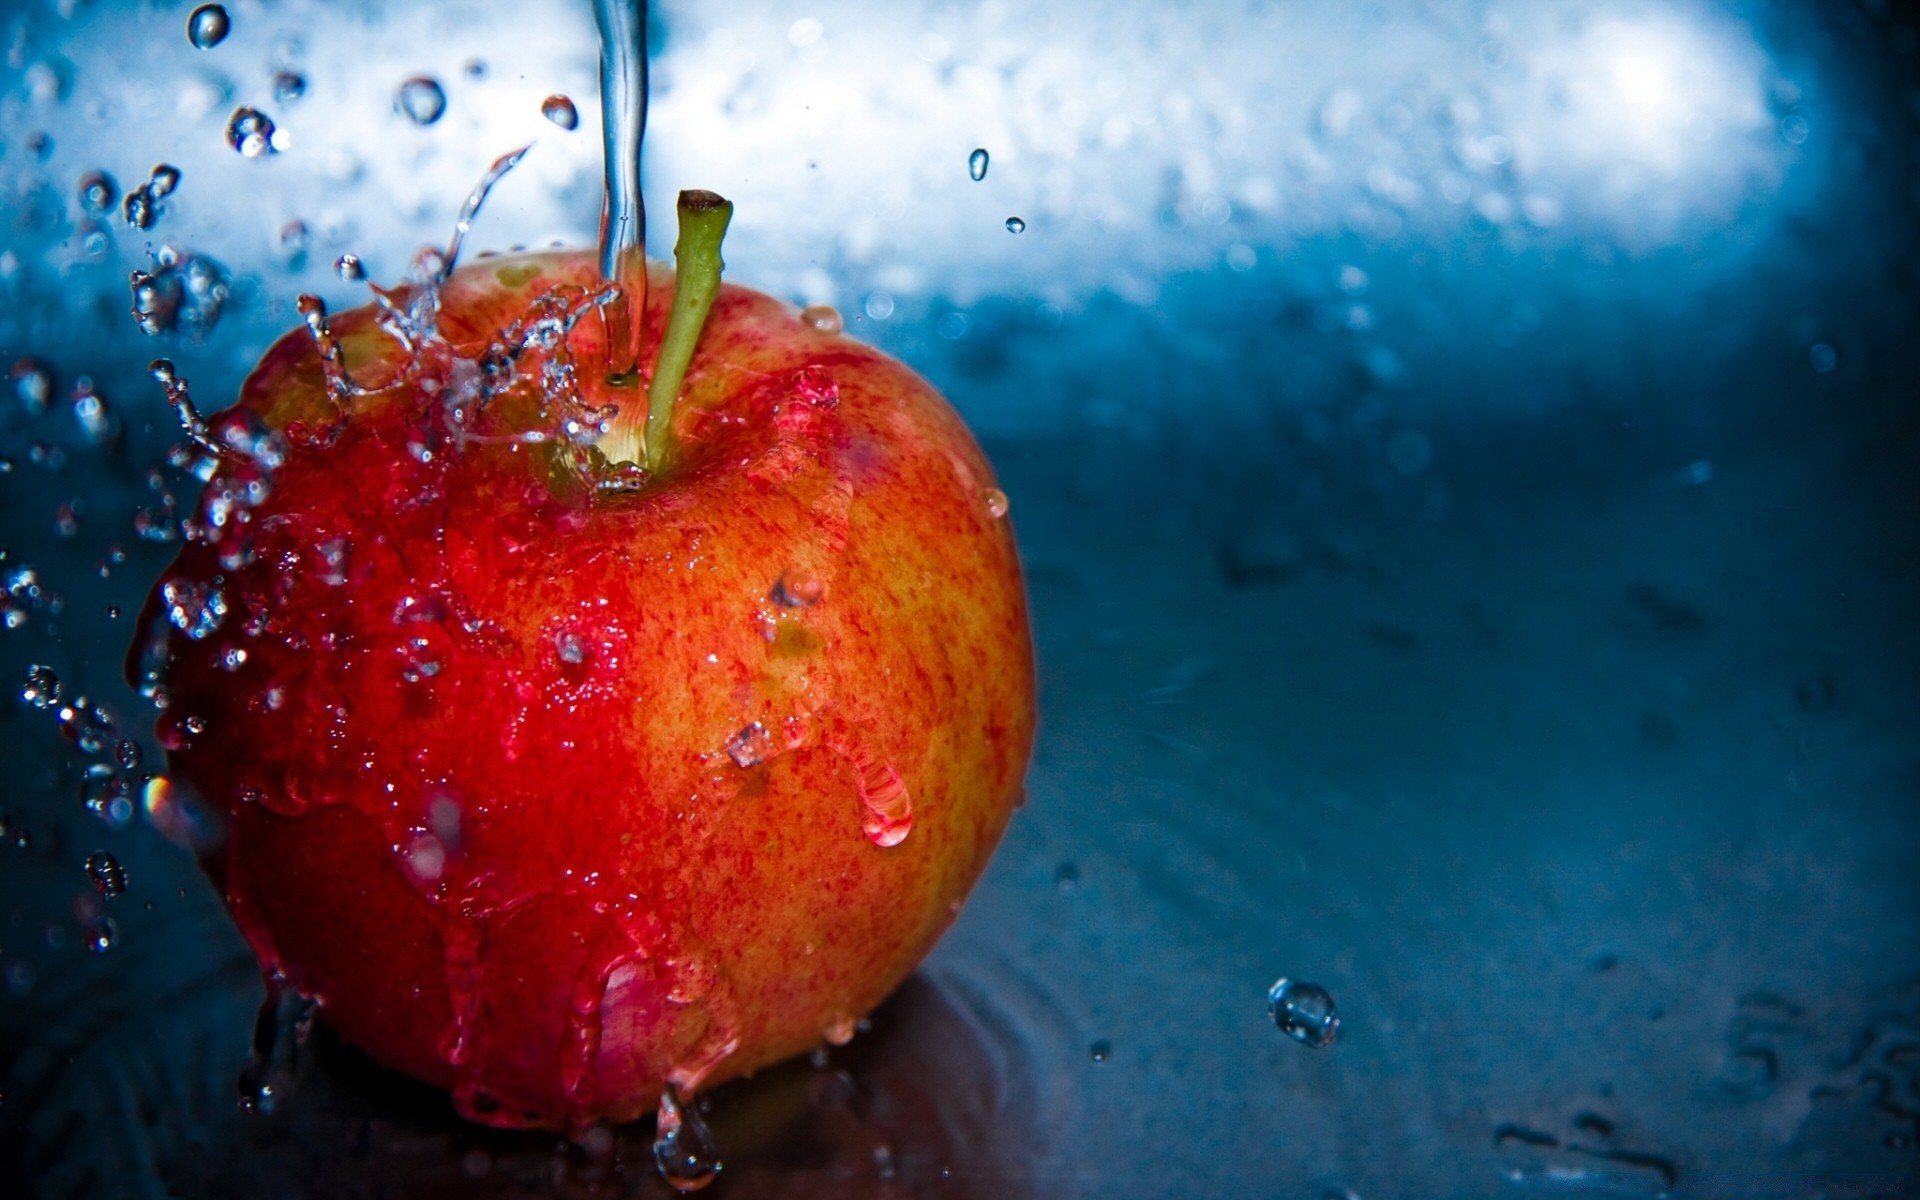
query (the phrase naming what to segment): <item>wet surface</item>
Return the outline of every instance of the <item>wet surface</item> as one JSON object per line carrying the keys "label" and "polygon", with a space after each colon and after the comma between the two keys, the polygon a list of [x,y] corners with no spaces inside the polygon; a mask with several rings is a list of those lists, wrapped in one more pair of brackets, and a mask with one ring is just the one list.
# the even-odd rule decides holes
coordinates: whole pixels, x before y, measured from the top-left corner
{"label": "wet surface", "polygon": [[[1028,797],[978,892],[923,971],[847,1043],[707,1096],[724,1170],[708,1194],[950,1196],[1904,1196],[1920,1193],[1920,413],[1913,402],[1914,28],[1886,5],[1677,5],[1571,19],[1558,6],[1300,16],[1295,89],[1254,64],[1253,37],[1202,36],[1265,27],[1238,6],[1190,34],[1162,39],[1171,66],[1127,40],[1163,30],[1156,15],[1106,33],[1131,89],[1063,50],[1059,30],[940,16],[660,13],[658,167],[681,182],[718,186],[745,222],[728,262],[798,303],[835,304],[852,331],[925,370],[982,432],[1028,566],[1043,698]],[[164,465],[178,435],[163,392],[143,373],[155,353],[192,373],[209,412],[272,335],[295,323],[299,289],[353,303],[342,254],[391,280],[491,160],[539,133],[519,192],[475,227],[477,247],[563,231],[584,245],[593,234],[580,176],[537,176],[542,154],[572,163],[549,97],[577,104],[583,145],[598,122],[585,11],[523,47],[530,64],[507,79],[498,26],[471,20],[435,54],[360,62],[321,19],[304,38],[233,19],[208,50],[186,37],[188,15],[80,10],[116,37],[13,14],[24,50],[0,72],[0,1192],[32,1196],[660,1196],[651,1120],[566,1141],[461,1123],[444,1097],[380,1070],[319,1027],[247,1072],[263,995],[257,972],[211,887],[177,842],[209,833],[186,797],[146,784],[163,759],[149,707],[119,679],[135,616],[192,484]],[[839,211],[873,192],[843,138],[766,117],[803,91],[819,61],[857,77],[876,46],[1011,116],[1007,129],[856,128],[945,180],[878,222]],[[1282,978],[1323,987],[1338,1009],[1338,1037],[1304,1046],[1277,1026],[1268,991]],[[131,317],[126,273],[169,266],[145,252],[173,238],[173,326],[148,337]],[[758,182],[686,179],[699,140],[732,130],[767,159]],[[374,113],[393,154],[356,148],[357,171],[314,113]],[[111,64],[166,49],[153,68],[179,95],[95,82]],[[230,117],[254,105],[290,142],[227,142]],[[786,247],[756,186],[808,198]],[[177,131],[133,138],[123,111],[181,114]],[[1220,88],[1169,83],[1209,43]],[[1256,138],[1235,96],[1264,98],[1279,133]],[[145,196],[151,230],[128,226],[118,189]],[[180,264],[222,271],[221,308]],[[686,82],[724,65],[733,92]]]}

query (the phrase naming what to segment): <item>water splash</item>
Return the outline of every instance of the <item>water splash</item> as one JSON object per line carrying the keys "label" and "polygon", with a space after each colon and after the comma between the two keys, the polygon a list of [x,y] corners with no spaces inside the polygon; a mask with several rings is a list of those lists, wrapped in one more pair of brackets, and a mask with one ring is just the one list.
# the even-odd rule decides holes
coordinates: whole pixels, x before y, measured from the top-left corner
{"label": "water splash", "polygon": [[493,187],[520,162],[531,147],[530,143],[500,156],[489,168],[466,198],[456,221],[453,234],[444,253],[438,281],[443,282],[450,277],[456,265],[466,237],[476,217]]}
{"label": "water splash", "polygon": [[971,179],[976,182],[984,180],[988,171],[990,160],[989,152],[983,148],[977,148],[969,155],[968,172]]}
{"label": "water splash", "polygon": [[242,106],[233,112],[226,127],[226,137],[230,146],[244,157],[257,158],[278,152],[274,142],[276,128],[271,118],[256,108]]}
{"label": "water splash", "polygon": [[549,121],[561,129],[569,131],[575,130],[579,123],[579,114],[576,106],[569,96],[555,93],[543,101],[541,108],[542,115]]}
{"label": "water splash", "polygon": [[647,291],[645,260],[645,219],[640,170],[648,100],[648,71],[645,0],[595,0],[594,7],[601,44],[601,79],[605,197],[599,237],[601,277],[619,286],[623,298],[609,310],[610,346],[608,369],[616,373],[631,370],[638,361]]}
{"label": "water splash", "polygon": [[416,125],[422,127],[431,126],[441,119],[447,107],[447,99],[443,88],[437,80],[426,76],[418,76],[406,79],[395,93],[395,110]]}

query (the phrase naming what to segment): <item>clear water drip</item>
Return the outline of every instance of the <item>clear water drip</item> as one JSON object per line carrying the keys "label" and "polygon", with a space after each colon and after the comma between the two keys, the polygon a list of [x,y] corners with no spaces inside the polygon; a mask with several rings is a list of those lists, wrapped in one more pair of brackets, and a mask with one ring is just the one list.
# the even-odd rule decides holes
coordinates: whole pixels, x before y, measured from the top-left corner
{"label": "clear water drip", "polygon": [[968,170],[970,178],[976,182],[983,181],[988,171],[990,160],[989,152],[983,148],[975,148],[969,157]]}
{"label": "clear water drip", "polygon": [[231,31],[230,16],[222,5],[209,3],[201,5],[193,10],[189,16],[187,26],[187,36],[190,43],[199,50],[209,50],[224,41]]}
{"label": "clear water drip", "polygon": [[1021,218],[1017,216],[1010,216],[1005,223],[1007,230],[1011,233],[1017,234],[1023,232],[1026,227],[1026,222]]}
{"label": "clear water drip", "polygon": [[614,338],[609,367],[617,372],[631,369],[638,359],[647,285],[644,257],[644,209],[640,183],[640,158],[647,113],[648,69],[646,42],[646,5],[644,0],[595,0],[594,6],[601,43],[601,77],[605,194],[600,233],[600,265],[603,278],[620,286],[625,300],[609,310],[610,328],[626,333],[624,345]]}
{"label": "clear water drip", "polygon": [[663,1089],[657,1114],[656,1136],[653,1145],[655,1163],[663,1179],[678,1191],[687,1192],[699,1190],[711,1184],[723,1168],[712,1135],[694,1106],[681,1100],[673,1086],[669,1084]]}
{"label": "clear water drip", "polygon": [[355,254],[347,253],[342,255],[336,260],[335,267],[336,272],[343,281],[352,282],[364,281],[367,277],[363,262]]}
{"label": "clear water drip", "polygon": [[1281,978],[1268,990],[1269,1013],[1278,1028],[1294,1040],[1314,1048],[1322,1048],[1331,1044],[1335,1039],[1340,1024],[1334,1000],[1325,989],[1315,984]]}
{"label": "clear water drip", "polygon": [[419,127],[431,126],[442,118],[448,104],[444,90],[437,80],[426,76],[416,76],[403,82],[396,93],[395,110]]}
{"label": "clear water drip", "polygon": [[577,107],[569,97],[563,94],[553,94],[546,98],[541,107],[542,115],[550,122],[562,129],[572,131],[578,127],[579,117]]}

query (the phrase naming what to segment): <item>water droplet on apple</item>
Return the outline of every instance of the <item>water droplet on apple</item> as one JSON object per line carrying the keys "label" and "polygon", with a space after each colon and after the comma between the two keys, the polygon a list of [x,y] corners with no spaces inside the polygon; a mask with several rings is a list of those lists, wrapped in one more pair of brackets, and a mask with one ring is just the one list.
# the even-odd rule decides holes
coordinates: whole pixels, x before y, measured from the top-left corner
{"label": "water droplet on apple", "polygon": [[425,127],[434,124],[444,115],[447,101],[443,88],[435,79],[425,76],[416,76],[403,82],[397,92],[395,102],[396,110],[418,126]]}
{"label": "water droplet on apple", "polygon": [[63,689],[62,681],[50,666],[35,664],[27,668],[21,694],[22,699],[34,708],[43,709],[50,708],[59,702]]}
{"label": "water droplet on apple", "polygon": [[678,1191],[688,1192],[702,1189],[712,1183],[723,1168],[711,1133],[693,1105],[684,1103],[670,1084],[663,1089],[659,1104],[653,1152],[657,1168],[663,1179]]}
{"label": "water droplet on apple", "polygon": [[829,305],[809,305],[800,312],[801,322],[818,332],[829,334],[838,334],[844,329],[844,319],[837,309]]}
{"label": "water droplet on apple", "polygon": [[438,838],[431,834],[421,834],[414,837],[407,846],[403,855],[407,872],[416,885],[429,886],[438,882],[444,873],[447,861],[446,850]]}
{"label": "water droplet on apple", "polygon": [[356,282],[365,280],[366,274],[363,263],[355,254],[347,253],[342,255],[336,260],[335,267],[336,272],[343,281]]}
{"label": "water droplet on apple", "polygon": [[272,982],[270,977],[268,994],[256,1019],[251,1051],[237,1081],[240,1107],[247,1112],[270,1113],[291,1084],[299,1052],[311,1035],[315,1003],[292,989]]}
{"label": "water droplet on apple", "polygon": [[773,749],[772,736],[761,722],[755,721],[743,727],[729,738],[726,747],[728,754],[738,766],[744,769],[758,765],[771,755]]}
{"label": "water droplet on apple", "polygon": [[990,162],[989,152],[983,148],[977,148],[969,155],[968,168],[970,178],[976,182],[982,181],[986,176]]}
{"label": "water droplet on apple", "polygon": [[201,50],[209,50],[224,41],[229,34],[231,27],[229,15],[221,4],[202,4],[192,11],[187,24],[187,36],[193,46]]}
{"label": "water droplet on apple", "polygon": [[85,861],[86,873],[100,895],[109,898],[117,897],[125,892],[127,883],[125,870],[111,853],[104,851],[96,851],[88,855]]}
{"label": "water droplet on apple", "polygon": [[987,511],[990,517],[997,520],[1006,517],[1011,504],[1005,492],[997,488],[988,488],[985,493],[985,502]]}
{"label": "water droplet on apple", "polygon": [[844,1046],[850,1043],[857,1030],[857,1023],[853,1017],[843,1013],[833,1015],[823,1031],[823,1036],[828,1043],[834,1046]]}
{"label": "water droplet on apple", "polygon": [[570,131],[576,129],[579,123],[578,111],[573,101],[565,94],[555,94],[550,96],[542,103],[541,110],[543,116],[558,127]]}
{"label": "water droplet on apple", "polygon": [[825,585],[818,577],[810,573],[789,571],[781,575],[770,590],[769,599],[775,604],[784,608],[800,609],[812,607],[823,598]]}
{"label": "water droplet on apple", "polygon": [[1272,986],[1268,995],[1270,1016],[1281,1031],[1302,1044],[1317,1048],[1325,1047],[1334,1041],[1339,1027],[1339,1020],[1333,999],[1325,989],[1312,983],[1293,981],[1283,977]]}
{"label": "water droplet on apple", "polygon": [[230,145],[245,158],[256,158],[276,152],[273,142],[276,130],[274,123],[266,114],[255,108],[242,106],[234,111],[226,128],[226,136]]}
{"label": "water droplet on apple", "polygon": [[1007,229],[1010,233],[1018,234],[1024,231],[1026,227],[1026,222],[1021,218],[1017,216],[1011,216],[1006,220],[1005,225]]}
{"label": "water droplet on apple", "polygon": [[88,212],[103,213],[111,209],[119,195],[117,186],[111,176],[102,171],[89,171],[80,178],[78,188],[81,205]]}
{"label": "water droplet on apple", "polygon": [[587,655],[585,643],[577,634],[571,631],[562,631],[556,637],[556,652],[562,662],[571,665],[577,665],[583,662]]}

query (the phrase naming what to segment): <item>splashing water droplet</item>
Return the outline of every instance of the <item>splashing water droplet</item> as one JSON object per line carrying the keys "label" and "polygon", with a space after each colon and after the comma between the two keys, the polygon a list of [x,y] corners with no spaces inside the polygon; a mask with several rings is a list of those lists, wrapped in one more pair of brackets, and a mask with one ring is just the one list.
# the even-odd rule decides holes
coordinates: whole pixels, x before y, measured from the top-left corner
{"label": "splashing water droplet", "polygon": [[996,520],[1004,518],[1010,510],[1010,502],[1005,492],[997,488],[988,488],[984,495],[986,509],[990,517]]}
{"label": "splashing water droplet", "polygon": [[844,319],[838,310],[828,305],[810,305],[801,311],[800,316],[801,322],[818,332],[826,334],[836,334],[842,332],[844,325]]}
{"label": "splashing water droplet", "polygon": [[342,254],[336,261],[335,270],[341,279],[348,282],[357,282],[366,280],[366,272],[362,261],[353,253]]}
{"label": "splashing water droplet", "polygon": [[977,148],[969,155],[968,166],[969,177],[974,181],[978,182],[984,179],[989,168],[990,158],[988,151],[983,148]]}
{"label": "splashing water droplet", "polygon": [[273,141],[275,130],[274,122],[264,113],[251,107],[240,107],[231,115],[226,130],[226,136],[230,145],[245,158],[258,158],[275,152]]}
{"label": "splashing water droplet", "polygon": [[416,76],[403,82],[396,93],[395,110],[419,127],[434,125],[444,114],[447,102],[443,88],[434,78],[423,76]]}
{"label": "splashing water droplet", "polygon": [[177,188],[181,178],[181,171],[176,167],[167,163],[159,163],[151,169],[148,182],[145,186],[147,191],[156,199],[168,196]]}
{"label": "splashing water droplet", "polygon": [[766,760],[772,754],[773,746],[771,734],[760,721],[755,721],[745,726],[732,735],[727,742],[727,752],[736,764],[743,769],[753,767]]}
{"label": "splashing water droplet", "polygon": [[572,100],[564,94],[554,94],[546,98],[541,107],[542,115],[559,128],[570,131],[576,129],[579,123],[579,116],[577,108]]}
{"label": "splashing water droplet", "polygon": [[104,851],[94,851],[85,859],[85,870],[97,891],[103,896],[109,898],[117,897],[125,892],[127,883],[125,870],[111,853]]}
{"label": "splashing water droplet", "polygon": [[657,1169],[664,1180],[678,1191],[687,1192],[699,1190],[711,1184],[721,1171],[722,1167],[711,1133],[694,1108],[681,1100],[673,1086],[669,1085],[663,1090],[659,1104],[653,1152]]}
{"label": "splashing water droplet", "polygon": [[276,74],[273,87],[276,102],[282,105],[292,104],[304,97],[307,89],[307,79],[301,74],[294,71],[282,71]]}
{"label": "splashing water droplet", "polygon": [[228,12],[221,5],[212,3],[199,6],[191,12],[187,25],[187,38],[193,46],[201,50],[209,50],[224,41],[231,31],[231,23]]}
{"label": "splashing water droplet", "polygon": [[1315,984],[1280,978],[1270,989],[1268,995],[1270,1016],[1281,1031],[1302,1044],[1318,1049],[1333,1043],[1339,1027],[1339,1020],[1333,999],[1325,989]]}
{"label": "splashing water droplet", "polygon": [[1011,233],[1017,234],[1023,232],[1026,227],[1026,222],[1021,218],[1017,216],[1010,216],[1005,223],[1007,230]]}
{"label": "splashing water droplet", "polygon": [[177,331],[197,342],[203,340],[218,322],[231,292],[230,276],[223,265],[206,255],[181,252],[169,246],[158,251],[154,272],[136,271],[130,273],[131,313],[144,334],[153,335]]}

